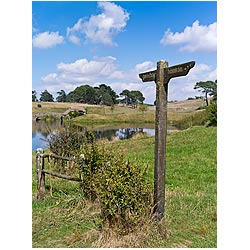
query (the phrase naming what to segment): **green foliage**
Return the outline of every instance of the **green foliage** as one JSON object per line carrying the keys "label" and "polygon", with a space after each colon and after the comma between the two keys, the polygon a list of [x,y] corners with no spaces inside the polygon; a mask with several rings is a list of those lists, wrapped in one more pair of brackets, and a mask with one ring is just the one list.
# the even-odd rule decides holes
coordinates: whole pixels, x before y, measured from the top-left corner
{"label": "green foliage", "polygon": [[96,94],[97,104],[105,105],[110,106],[117,103],[116,98],[117,100],[117,96],[118,97],[116,93],[111,87],[104,84],[100,84],[99,87],[95,87],[96,91]]}
{"label": "green foliage", "polygon": [[50,149],[53,153],[64,156],[74,156],[76,161],[75,169],[74,173],[81,172],[81,188],[85,198],[99,202],[101,207],[101,212],[103,223],[107,223],[109,227],[114,227],[118,229],[118,233],[125,233],[129,232],[140,222],[140,218],[150,213],[150,187],[145,178],[145,171],[142,171],[140,166],[126,162],[121,154],[105,150],[104,144],[102,147],[95,142],[95,138],[93,132],[85,131],[85,133],[80,133],[70,128],[53,133],[49,140]]}
{"label": "green foliage", "polygon": [[208,95],[211,96],[215,96],[213,97],[217,99],[217,79],[215,82],[211,81],[202,82],[202,81],[196,83],[194,87],[194,89],[198,89],[200,91],[205,94],[205,98],[207,106],[209,105],[208,100]]}
{"label": "green foliage", "polygon": [[78,87],[73,91],[71,91],[68,95],[67,94],[66,101],[71,102],[75,102],[92,104],[96,104],[107,105],[109,106],[116,103],[116,98],[118,97],[111,87],[104,84],[100,84],[99,87],[94,87],[87,85],[83,85]]}
{"label": "green foliage", "polygon": [[75,111],[71,111],[69,114],[70,118],[74,118],[80,116],[84,115],[83,114],[83,112],[81,112],[74,110]]}
{"label": "green foliage", "polygon": [[217,126],[217,103],[213,102],[215,103],[211,103],[207,108],[207,116],[208,114],[207,121],[207,126]]}
{"label": "green foliage", "polygon": [[32,102],[37,102],[38,100],[36,96],[36,94],[37,94],[35,90],[32,90]]}
{"label": "green foliage", "polygon": [[86,134],[84,133],[80,133],[76,130],[70,127],[66,128],[64,128],[55,132],[51,133],[50,132],[50,136],[47,140],[48,144],[49,144],[49,148],[53,153],[61,156],[70,157],[74,156],[76,152],[80,150],[81,146],[83,145],[86,140]]}
{"label": "green foliage", "polygon": [[149,215],[150,209],[150,187],[145,178],[145,171],[142,171],[140,166],[126,162],[121,154],[112,152],[112,150],[107,151],[104,147],[97,146],[94,141],[94,135],[90,133],[92,139],[81,148],[81,154],[77,161],[82,171],[82,178],[83,180],[81,186],[85,197],[92,200],[96,200],[100,203],[102,220],[104,224],[116,229],[118,233],[125,234],[133,230],[135,226],[139,224],[142,217]]}
{"label": "green foliage", "polygon": [[200,111],[196,111],[193,115],[189,116],[186,117],[176,122],[175,126],[179,129],[186,129],[193,126],[200,125],[205,125],[208,118],[208,114],[207,114],[206,110],[198,110]]}
{"label": "green foliage", "polygon": [[126,105],[130,104],[132,105],[139,104],[137,103],[143,104],[143,102],[145,99],[143,95],[140,91],[133,91],[135,90],[130,91],[126,89],[124,90],[120,93],[121,98],[123,95],[124,97],[124,98],[121,102],[125,103]]}
{"label": "green foliage", "polygon": [[41,96],[40,99],[41,102],[53,102],[54,100],[53,95],[51,94],[46,90],[42,92],[40,96]]}
{"label": "green foliage", "polygon": [[73,91],[71,92],[67,95],[66,100],[68,102],[89,103],[87,104],[96,104],[96,90],[92,87],[88,85],[83,85],[78,87]]}
{"label": "green foliage", "polygon": [[124,159],[120,156],[119,156],[103,163],[100,170],[96,173],[96,177],[94,185],[95,190],[101,205],[102,214],[104,223],[107,223],[109,227],[117,228],[118,233],[125,234],[133,230],[134,227],[140,223],[140,220],[146,216],[149,216],[151,204],[150,201],[150,187],[145,178],[145,174],[138,165],[127,162],[125,163]]}
{"label": "green foliage", "polygon": [[58,102],[66,102],[66,98],[67,96],[64,90],[59,91],[57,92],[58,96],[56,99]]}

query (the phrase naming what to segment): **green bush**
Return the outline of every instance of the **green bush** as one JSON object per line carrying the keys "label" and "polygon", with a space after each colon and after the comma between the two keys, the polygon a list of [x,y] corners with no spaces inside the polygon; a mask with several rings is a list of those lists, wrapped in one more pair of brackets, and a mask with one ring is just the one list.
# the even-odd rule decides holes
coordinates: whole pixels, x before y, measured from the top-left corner
{"label": "green bush", "polygon": [[67,128],[63,128],[57,131],[53,132],[51,132],[49,137],[47,140],[49,147],[50,150],[55,154],[66,157],[70,157],[75,156],[75,155],[81,148],[86,142],[87,140],[87,134],[83,132],[79,133],[77,130],[72,128],[73,127],[69,127]]}
{"label": "green bush", "polygon": [[134,165],[136,164],[125,163],[121,157],[117,157],[111,161],[105,162],[100,170],[96,174],[96,180],[94,184],[95,191],[101,204],[102,218],[104,223],[106,223],[109,227],[114,228],[121,234],[125,234],[132,231],[144,218],[150,214],[151,203],[150,194],[150,187],[145,178],[145,173],[141,170],[140,166]]}
{"label": "green bush", "polygon": [[70,118],[74,118],[80,116],[84,115],[82,114],[84,113],[74,110],[76,111],[71,111],[69,114]]}
{"label": "green bush", "polygon": [[217,126],[217,104],[215,103],[211,103],[207,108],[207,116],[208,114],[207,121],[207,126]]}
{"label": "green bush", "polygon": [[122,155],[116,154],[110,151],[106,151],[104,147],[98,146],[94,142],[86,144],[81,149],[81,154],[77,161],[78,165],[82,172],[82,180],[81,187],[85,197],[94,201],[94,200],[100,203],[102,220],[103,224],[116,229],[118,233],[124,234],[133,230],[146,216],[150,214],[151,209],[150,186],[145,177],[145,169],[143,172],[140,166],[126,162]]}

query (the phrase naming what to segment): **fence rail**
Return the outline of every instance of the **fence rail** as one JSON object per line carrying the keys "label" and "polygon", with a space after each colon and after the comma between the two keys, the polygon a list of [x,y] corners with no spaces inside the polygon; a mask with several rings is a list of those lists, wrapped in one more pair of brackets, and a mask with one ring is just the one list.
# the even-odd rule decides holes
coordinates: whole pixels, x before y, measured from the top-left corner
{"label": "fence rail", "polygon": [[44,154],[44,150],[41,148],[37,148],[36,151],[36,162],[37,182],[37,198],[40,199],[44,197],[46,189],[45,188],[45,174],[49,174],[49,175],[67,180],[81,182],[82,180],[81,178],[70,176],[58,173],[53,172],[44,168],[45,164],[45,159],[51,159],[51,158],[63,160],[70,162],[75,162],[75,158],[73,157],[64,157],[54,154]]}

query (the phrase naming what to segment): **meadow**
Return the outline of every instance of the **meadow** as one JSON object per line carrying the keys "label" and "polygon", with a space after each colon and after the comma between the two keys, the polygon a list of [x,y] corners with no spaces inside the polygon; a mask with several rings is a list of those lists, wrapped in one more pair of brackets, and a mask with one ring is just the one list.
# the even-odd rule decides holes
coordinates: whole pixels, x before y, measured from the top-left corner
{"label": "meadow", "polygon": [[[33,164],[32,185],[33,196],[32,203],[33,212],[32,217],[32,233],[33,247],[104,247],[120,247],[181,248],[186,247],[213,248],[217,247],[217,145],[216,127],[195,126],[188,129],[172,133],[167,136],[166,176],[165,219],[164,223],[156,226],[147,224],[132,234],[118,236],[100,225],[100,207],[96,204],[84,199],[78,183],[67,181],[46,176],[47,196],[42,200],[36,200],[36,185],[35,152],[32,153]],[[153,191],[154,153],[154,137],[139,136],[129,140],[106,142],[100,142],[124,155],[130,162],[134,162],[147,169],[146,176],[150,183]]]}

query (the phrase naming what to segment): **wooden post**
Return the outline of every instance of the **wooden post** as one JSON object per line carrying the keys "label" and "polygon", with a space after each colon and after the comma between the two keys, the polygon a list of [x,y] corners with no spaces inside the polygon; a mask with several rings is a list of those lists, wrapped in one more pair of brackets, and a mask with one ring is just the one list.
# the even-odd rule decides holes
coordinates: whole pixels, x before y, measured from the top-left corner
{"label": "wooden post", "polygon": [[43,159],[42,155],[44,151],[42,148],[38,148],[36,151],[36,162],[37,180],[37,199],[40,199],[44,197],[45,193],[45,173],[43,172],[44,166],[44,157]]}
{"label": "wooden post", "polygon": [[165,85],[164,69],[168,67],[168,63],[162,60],[157,62],[156,83],[156,111],[155,134],[155,157],[154,180],[154,205],[155,203],[154,211],[156,220],[161,220],[164,216],[165,194],[165,189],[166,157],[166,144],[167,122],[167,95],[168,89]]}
{"label": "wooden post", "polygon": [[169,67],[167,61],[162,60],[157,62],[157,69],[155,70],[139,74],[139,76],[143,82],[147,82],[154,81],[156,84],[156,107],[155,130],[155,157],[154,180],[154,211],[156,220],[159,221],[164,218],[165,196],[165,184],[166,162],[166,144],[167,122],[167,108],[168,86],[169,80],[172,78],[187,75],[189,71],[196,63],[193,61]]}

